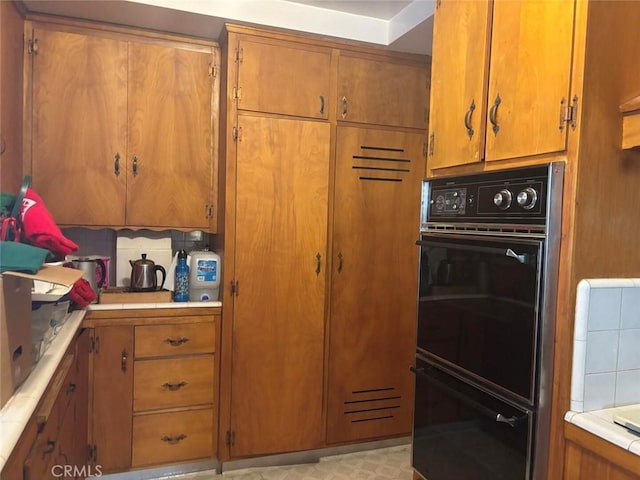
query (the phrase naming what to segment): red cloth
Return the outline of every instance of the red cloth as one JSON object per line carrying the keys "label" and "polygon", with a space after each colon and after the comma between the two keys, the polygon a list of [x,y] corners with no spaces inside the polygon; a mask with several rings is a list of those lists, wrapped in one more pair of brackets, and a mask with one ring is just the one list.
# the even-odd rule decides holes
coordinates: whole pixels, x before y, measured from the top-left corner
{"label": "red cloth", "polygon": [[65,237],[58,227],[53,217],[44,204],[40,196],[31,189],[27,189],[25,196],[22,202],[20,215],[23,226],[23,233],[24,239],[34,246],[50,250],[56,256],[65,256],[79,249],[78,245]]}
{"label": "red cloth", "polygon": [[88,281],[83,278],[79,278],[74,284],[71,289],[69,293],[70,299],[82,308],[87,306],[97,298],[96,294],[91,287]]}

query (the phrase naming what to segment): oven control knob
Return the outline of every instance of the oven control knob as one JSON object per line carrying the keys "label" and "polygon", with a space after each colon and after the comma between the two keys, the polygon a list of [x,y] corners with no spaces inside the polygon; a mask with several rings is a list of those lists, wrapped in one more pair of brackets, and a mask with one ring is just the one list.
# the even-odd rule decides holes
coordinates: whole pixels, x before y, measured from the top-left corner
{"label": "oven control knob", "polygon": [[530,210],[536,205],[538,196],[536,190],[530,187],[528,187],[518,193],[517,198],[517,202],[519,206],[526,210]]}
{"label": "oven control knob", "polygon": [[509,208],[512,202],[512,194],[508,189],[504,189],[499,192],[495,194],[493,201],[496,206],[502,210],[505,210]]}

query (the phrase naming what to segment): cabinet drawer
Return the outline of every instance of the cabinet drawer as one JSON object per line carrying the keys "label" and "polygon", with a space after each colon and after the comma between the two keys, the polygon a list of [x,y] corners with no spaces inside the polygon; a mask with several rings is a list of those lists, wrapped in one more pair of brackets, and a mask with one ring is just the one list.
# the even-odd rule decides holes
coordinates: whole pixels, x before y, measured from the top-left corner
{"label": "cabinet drawer", "polygon": [[179,354],[211,353],[215,352],[215,329],[213,323],[193,323],[189,324],[159,325],[136,326],[135,331],[135,357],[139,358],[174,355]]}
{"label": "cabinet drawer", "polygon": [[137,360],[134,365],[134,411],[140,411],[194,405],[208,404],[213,403],[214,355],[209,354],[190,357],[149,360]]}
{"label": "cabinet drawer", "polygon": [[132,461],[133,467],[156,464],[169,463],[201,458],[209,458],[213,456],[213,409],[203,409],[178,412],[142,415],[135,416],[133,420],[133,442]]}

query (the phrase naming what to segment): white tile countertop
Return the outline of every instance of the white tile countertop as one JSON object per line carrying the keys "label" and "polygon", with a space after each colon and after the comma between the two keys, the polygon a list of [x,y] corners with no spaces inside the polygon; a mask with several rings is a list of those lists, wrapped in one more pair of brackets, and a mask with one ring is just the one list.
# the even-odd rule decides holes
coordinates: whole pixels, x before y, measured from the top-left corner
{"label": "white tile countertop", "polygon": [[87,309],[91,311],[133,309],[156,309],[179,308],[194,308],[217,307],[222,307],[222,301],[211,301],[209,302],[175,302],[153,303],[139,303],[117,304],[91,304]]}
{"label": "white tile countertop", "polygon": [[81,324],[87,311],[78,310],[71,313],[58,333],[53,339],[50,345],[27,378],[16,390],[14,394],[7,402],[0,411],[0,473],[18,441],[24,429],[35,410],[50,381]]}
{"label": "white tile countertop", "polygon": [[640,436],[615,423],[613,419],[615,414],[640,407],[640,350],[638,346],[640,339],[640,279],[625,278],[582,279],[577,286],[574,337],[570,411],[565,414],[565,420],[630,452],[640,456]]}
{"label": "white tile countertop", "polygon": [[565,414],[565,421],[573,424],[595,435],[637,455],[640,456],[640,435],[634,433],[622,426],[614,423],[613,418],[615,414],[623,412],[627,410],[637,410],[640,405],[629,405],[629,406],[610,408],[586,412],[578,412],[570,411]]}

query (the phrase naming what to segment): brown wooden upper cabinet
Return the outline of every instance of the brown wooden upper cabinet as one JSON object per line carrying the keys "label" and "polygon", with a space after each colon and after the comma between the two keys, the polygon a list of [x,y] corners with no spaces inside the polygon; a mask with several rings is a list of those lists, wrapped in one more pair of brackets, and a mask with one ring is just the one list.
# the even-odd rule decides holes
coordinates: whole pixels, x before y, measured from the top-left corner
{"label": "brown wooden upper cabinet", "polygon": [[0,70],[2,74],[0,85],[0,172],[0,192],[18,192],[22,181],[22,117],[23,63],[23,20],[14,2],[0,2]]}
{"label": "brown wooden upper cabinet", "polygon": [[34,189],[41,195],[59,225],[124,226],[209,229],[212,213],[213,157],[213,69],[215,50],[211,45],[141,41],[89,31],[85,33],[62,31],[36,26],[31,41],[32,70],[31,83],[33,98],[30,119],[32,128],[31,145],[31,169]]}
{"label": "brown wooden upper cabinet", "polygon": [[574,0],[545,1],[529,0],[516,2],[505,0],[479,1],[439,0],[436,5],[434,25],[427,175],[434,169],[479,162],[501,160],[566,150],[566,141],[574,99],[570,98],[570,79],[572,52]]}
{"label": "brown wooden upper cabinet", "polygon": [[429,82],[429,70],[428,65],[421,63],[403,62],[398,59],[371,58],[348,52],[342,52],[338,61],[338,81],[337,120],[380,125],[426,129],[428,120]]}
{"label": "brown wooden upper cabinet", "polygon": [[238,80],[234,95],[239,110],[280,114],[321,119],[327,119],[329,108],[331,49],[312,45],[252,37],[239,36],[239,40],[235,49],[236,60],[238,65]]}

